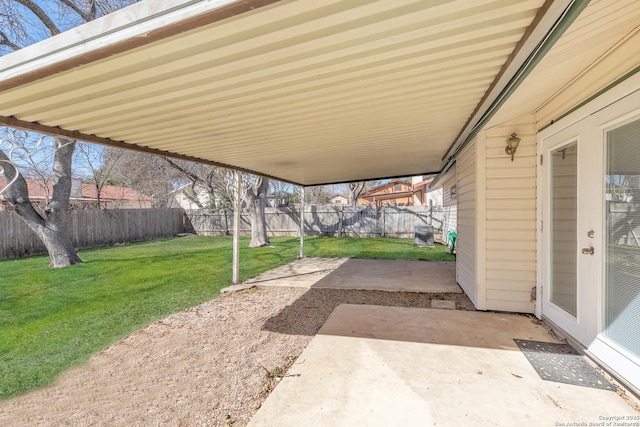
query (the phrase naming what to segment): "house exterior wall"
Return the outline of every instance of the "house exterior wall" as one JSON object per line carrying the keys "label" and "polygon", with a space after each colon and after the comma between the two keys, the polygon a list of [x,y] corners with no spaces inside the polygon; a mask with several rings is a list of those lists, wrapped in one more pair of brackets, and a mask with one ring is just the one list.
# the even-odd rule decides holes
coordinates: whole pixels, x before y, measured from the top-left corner
{"label": "house exterior wall", "polygon": [[[484,213],[484,237],[482,252],[484,253],[486,282],[486,309],[531,313],[535,312],[535,304],[532,300],[531,293],[536,284],[536,262],[537,258],[536,245],[536,173],[537,157],[535,115],[529,114],[517,119],[483,131],[485,176]],[[506,141],[514,131],[521,139],[513,163],[505,152]]]}
{"label": "house exterior wall", "polygon": [[189,210],[199,209],[200,207],[188,198],[182,193],[178,192],[179,193],[174,193],[170,203],[170,208],[180,208],[184,209]]}
{"label": "house exterior wall", "polygon": [[447,207],[450,206],[457,206],[457,198],[456,191],[457,193],[456,180],[456,167],[454,166],[446,175],[442,182],[443,196],[443,206]]}
{"label": "house exterior wall", "polygon": [[476,142],[474,139],[458,156],[456,168],[457,216],[457,236],[456,247],[457,253],[456,274],[457,282],[462,288],[473,303],[477,306],[477,296],[478,298],[476,275],[476,160]]}
{"label": "house exterior wall", "polygon": [[426,197],[426,205],[428,206],[439,207],[443,206],[443,192],[442,188],[437,188],[439,189],[431,190],[431,189],[427,192]]}
{"label": "house exterior wall", "polygon": [[[535,313],[535,303],[532,299],[532,289],[536,287],[537,268],[536,231],[537,216],[536,209],[537,156],[535,116],[530,114],[509,122],[480,131],[474,140],[462,150],[457,159],[456,167],[457,219],[457,281],[478,309]],[[514,131],[521,139],[513,163],[504,151],[507,139]],[[452,185],[446,179],[442,181],[445,206],[453,201],[446,184]]]}
{"label": "house exterior wall", "polygon": [[443,239],[446,244],[448,232],[452,231],[456,231],[457,225],[457,197],[455,197],[456,181],[456,169],[455,166],[447,172],[442,181],[442,189],[443,197],[442,195],[443,215]]}
{"label": "house exterior wall", "polygon": [[333,196],[330,200],[330,204],[341,205],[346,205],[348,204],[348,200],[347,197],[340,195],[335,195],[337,196]]}

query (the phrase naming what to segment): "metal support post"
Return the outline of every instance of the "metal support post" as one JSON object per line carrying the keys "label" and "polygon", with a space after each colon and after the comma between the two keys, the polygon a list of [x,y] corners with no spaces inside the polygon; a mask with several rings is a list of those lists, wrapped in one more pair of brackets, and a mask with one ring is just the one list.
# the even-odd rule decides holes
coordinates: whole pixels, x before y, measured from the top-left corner
{"label": "metal support post", "polygon": [[232,282],[234,285],[239,283],[239,241],[241,214],[242,190],[242,172],[236,171],[235,175],[236,175],[237,186],[236,190],[236,202],[234,214],[233,237],[233,273]]}
{"label": "metal support post", "polygon": [[299,230],[300,238],[300,248],[299,257],[300,259],[304,258],[304,236],[305,232],[304,221],[305,199],[305,187],[301,185],[300,190],[301,195],[300,212],[300,232]]}

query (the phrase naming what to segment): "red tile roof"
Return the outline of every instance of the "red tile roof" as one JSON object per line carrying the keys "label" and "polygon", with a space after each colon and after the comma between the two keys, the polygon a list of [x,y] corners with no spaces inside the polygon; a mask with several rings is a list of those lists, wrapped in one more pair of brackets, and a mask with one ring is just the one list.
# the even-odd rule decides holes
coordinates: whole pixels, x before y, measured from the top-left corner
{"label": "red tile roof", "polygon": [[[43,182],[34,179],[26,178],[27,185],[30,198],[45,198],[47,194],[51,196],[53,186],[51,182],[47,182],[47,189],[45,192],[45,188],[42,183]],[[7,184],[7,180],[4,176],[0,176],[0,190],[4,189]]]}
{"label": "red tile roof", "polygon": [[[101,193],[101,200],[108,201],[120,201],[124,200],[133,201],[154,201],[151,197],[144,195],[126,187],[107,185],[103,185]],[[46,184],[47,191],[45,191],[45,187],[41,181],[29,178],[25,178],[28,188],[30,198],[35,199],[41,199],[51,195],[53,184],[49,180]],[[71,197],[72,200],[97,200],[97,192],[94,185],[83,183],[81,185],[81,197]],[[0,176],[0,191],[7,185],[7,181],[4,176]],[[3,198],[1,194],[0,198]]]}
{"label": "red tile roof", "polygon": [[[129,188],[125,187],[109,185],[104,185],[101,190],[101,200],[120,200],[143,201],[154,201],[151,197],[147,196]],[[97,191],[94,185],[83,183],[81,191],[83,198],[97,199]]]}

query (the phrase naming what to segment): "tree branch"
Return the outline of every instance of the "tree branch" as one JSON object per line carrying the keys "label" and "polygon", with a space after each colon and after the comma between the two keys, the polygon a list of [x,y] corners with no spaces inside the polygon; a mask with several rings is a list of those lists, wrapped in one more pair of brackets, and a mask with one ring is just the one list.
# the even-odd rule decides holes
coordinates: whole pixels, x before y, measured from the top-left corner
{"label": "tree branch", "polygon": [[61,0],[59,1],[75,12],[86,22],[93,21],[96,17],[97,11],[95,1],[92,0],[88,2],[87,6],[87,10],[83,10],[78,7],[75,3],[69,0]]}
{"label": "tree branch", "polygon": [[196,175],[185,169],[170,159],[166,157],[162,157],[170,166],[187,176],[192,182],[202,181],[202,179]]}
{"label": "tree branch", "polygon": [[61,31],[44,11],[40,6],[31,0],[14,0],[21,4],[32,12],[43,24],[49,31],[53,35],[59,34]]}
{"label": "tree branch", "polygon": [[10,41],[6,34],[4,32],[0,31],[0,45],[4,45],[7,46],[13,50],[16,51],[20,49],[20,46]]}

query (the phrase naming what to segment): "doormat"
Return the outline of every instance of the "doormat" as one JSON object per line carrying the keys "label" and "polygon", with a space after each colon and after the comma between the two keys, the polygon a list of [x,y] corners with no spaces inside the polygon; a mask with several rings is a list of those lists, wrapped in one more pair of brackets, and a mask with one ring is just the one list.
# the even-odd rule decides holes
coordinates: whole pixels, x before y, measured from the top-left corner
{"label": "doormat", "polygon": [[580,354],[568,344],[551,343],[527,340],[514,339],[514,340],[538,374],[543,380],[607,390],[616,391],[615,387],[592,366],[588,364]]}

